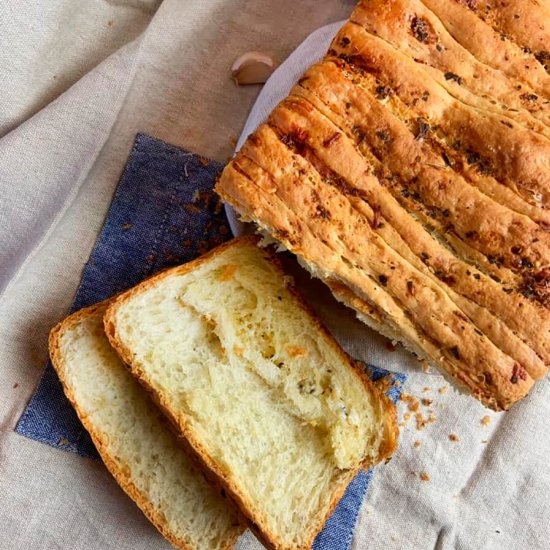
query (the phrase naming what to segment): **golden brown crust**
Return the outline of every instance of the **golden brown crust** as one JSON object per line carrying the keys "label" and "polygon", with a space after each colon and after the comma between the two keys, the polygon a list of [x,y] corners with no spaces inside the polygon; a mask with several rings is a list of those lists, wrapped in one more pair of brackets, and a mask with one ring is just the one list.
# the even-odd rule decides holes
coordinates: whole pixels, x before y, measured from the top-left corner
{"label": "golden brown crust", "polygon": [[[480,251],[482,256],[499,256],[499,265],[487,264],[486,268],[502,279],[514,279],[515,273],[521,272],[517,256],[511,249],[518,246],[530,252],[529,260],[542,266],[550,265],[550,235],[526,215],[514,211],[504,205],[507,198],[503,196],[500,203],[480,191],[459,173],[444,165],[440,156],[436,155],[428,141],[416,139],[413,130],[387,108],[379,104],[371,94],[352,83],[335,63],[325,61],[306,73],[301,84],[293,90],[293,95],[303,98],[335,125],[334,131],[342,129],[364,155],[368,155],[384,185],[409,209],[416,208],[417,213],[437,225],[441,232],[457,234],[469,248]],[[484,213],[490,223],[486,231],[480,230],[480,213]],[[401,195],[405,188],[409,194],[416,193],[418,197],[406,199]],[[372,128],[370,133],[364,132],[358,138],[359,128]],[[475,239],[467,236],[474,229],[477,235]],[[337,147],[328,150],[335,151]]]}
{"label": "golden brown crust", "polygon": [[[503,72],[483,63],[456,42],[449,33],[443,21],[420,0],[370,0],[359,5],[350,20],[363,26],[370,32],[376,31],[376,35],[385,40],[420,64],[439,84],[465,103],[494,112],[522,123],[526,127],[549,136],[550,106],[543,97],[539,98],[527,83],[527,76],[534,72],[548,76],[532,54],[526,54],[517,47],[524,61],[518,69],[522,78],[521,88]],[[496,34],[488,25],[478,20],[483,25],[481,34],[476,36],[477,42],[483,45]],[[453,6],[452,0],[441,7],[441,15],[446,16],[447,9]],[[447,78],[449,74],[454,74],[458,78]]]}
{"label": "golden brown crust", "polygon": [[[417,116],[422,118],[433,128],[437,128],[436,135],[465,158],[470,157],[480,172],[492,175],[532,205],[548,207],[550,203],[550,167],[547,162],[550,152],[550,140],[544,136],[493,112],[466,104],[450,94],[419,64],[408,55],[358,25],[350,23],[343,28],[331,48],[335,55],[344,55],[360,78],[375,74],[381,84],[386,86],[409,108],[413,108]],[[343,36],[352,41],[346,46],[341,46]],[[458,75],[448,77],[456,83]]]}
{"label": "golden brown crust", "polygon": [[[105,446],[102,435],[94,427],[85,413],[81,410],[65,377],[65,369],[63,357],[60,350],[60,340],[64,332],[70,330],[84,319],[100,311],[105,311],[109,304],[107,300],[80,310],[60,322],[50,331],[49,340],[49,351],[52,364],[62,384],[64,392],[74,408],[81,422],[90,435],[93,442],[102,460],[109,471],[123,490],[136,504],[150,521],[163,536],[167,540],[178,549],[185,550],[200,550],[191,545],[186,540],[176,538],[168,527],[165,520],[146,497],[134,484],[125,470],[119,467],[118,463],[112,459]],[[233,538],[226,541],[224,548],[230,550],[234,546],[239,535],[237,531]]]}
{"label": "golden brown crust", "polygon": [[[304,260],[318,277],[344,286],[348,304],[358,300],[363,318],[376,326],[381,318],[391,334],[400,333],[410,348],[422,350],[428,358],[487,405],[500,411],[527,394],[534,381],[547,373],[550,362],[550,97],[550,78],[535,51],[526,50],[525,28],[533,30],[534,41],[549,35],[544,23],[537,28],[524,0],[491,4],[493,15],[486,15],[487,3],[472,1],[422,0],[371,0],[361,2],[335,39],[325,59],[307,71],[289,95],[249,139],[223,173],[216,188],[221,197]],[[546,13],[549,7],[535,1],[534,13]],[[474,39],[469,24],[477,31]]]}
{"label": "golden brown crust", "polygon": [[547,71],[550,71],[550,8],[545,0],[508,0],[504,2],[500,0],[464,0],[465,5],[481,19],[489,24],[502,35],[503,39],[512,41],[533,53],[541,65],[545,66]]}
{"label": "golden brown crust", "polygon": [[[339,173],[346,171],[349,175],[345,178],[350,188],[365,194],[368,201],[376,205],[380,224],[375,230],[392,247],[430,277],[446,283],[447,291],[460,308],[475,319],[478,327],[487,334],[497,327],[502,341],[502,330],[513,331],[532,342],[543,357],[550,359],[546,348],[550,316],[548,311],[530,302],[517,293],[509,294],[503,290],[507,287],[473,270],[472,266],[458,259],[438,241],[431,238],[419,223],[411,219],[406,210],[393,199],[387,189],[394,191],[390,180],[382,187],[376,179],[365,177],[364,172],[368,167],[343,139],[338,146],[325,150],[317,148],[320,160],[325,161],[328,168]],[[493,239],[502,226],[499,238],[506,248],[513,248],[528,232],[529,218],[515,216],[503,208],[496,208],[497,212],[490,217],[497,219],[491,226],[491,235]],[[325,127],[327,134],[334,132],[334,128],[314,111],[308,112],[308,116],[301,120],[293,113],[288,124],[282,114],[283,109],[277,109],[272,117],[286,131],[291,127],[303,129],[315,126],[320,130]],[[484,213],[495,211],[495,204],[477,199],[479,206],[472,200],[467,200],[469,190],[447,188],[445,194],[448,208],[445,212],[444,220],[453,220],[453,193],[457,195],[471,209],[477,212],[478,219]],[[526,363],[534,376],[539,377],[547,372],[544,362],[535,358]],[[504,348],[515,339],[514,350],[525,347],[512,332],[501,344]],[[352,199],[356,207],[364,212],[366,207],[360,198]],[[332,71],[328,75],[333,86],[337,86],[337,76]],[[509,226],[513,228],[518,224],[525,229],[518,233],[513,229],[510,233]],[[529,319],[537,318],[536,328],[532,331]],[[386,137],[392,136],[390,127],[385,125]],[[549,258],[545,249],[541,249],[546,264]],[[429,255],[429,261],[420,261],[423,253]],[[458,212],[468,219],[468,213],[463,209]],[[525,239],[522,246],[529,248],[529,239]],[[523,364],[527,359],[516,356],[517,360]],[[480,235],[481,246],[485,245],[483,234]],[[548,242],[548,235],[539,235]],[[510,221],[505,218],[508,212],[511,216]],[[373,219],[371,215],[368,222],[372,225]],[[496,274],[502,277],[502,272],[497,270]],[[390,229],[395,229],[394,234],[389,234]],[[500,226],[501,217],[506,221]],[[354,117],[349,115],[351,125]]]}
{"label": "golden brown crust", "polygon": [[545,71],[544,67],[534,56],[534,52],[527,51],[513,40],[508,39],[468,8],[465,2],[442,0],[422,0],[425,5],[437,16],[448,31],[456,41],[483,63],[504,72],[510,79],[518,81],[518,86],[522,86],[524,82],[533,89],[535,93],[548,98],[550,94],[550,74]]}
{"label": "golden brown crust", "polygon": [[[118,307],[139,293],[146,291],[167,277],[177,274],[183,274],[196,269],[230,247],[256,245],[259,239],[251,235],[234,239],[222,245],[193,261],[165,271],[152,277],[116,298],[109,307],[104,317],[105,330],[110,342],[122,359],[130,368],[133,374],[152,395],[154,400],[192,447],[202,465],[213,480],[217,480],[246,518],[251,529],[268,549],[304,550],[310,547],[315,537],[335,508],[347,487],[361,467],[369,467],[389,457],[394,451],[397,445],[398,432],[396,408],[389,398],[380,392],[363,370],[346,355],[297,291],[291,286],[290,291],[297,297],[299,306],[310,316],[318,331],[324,335],[327,341],[343,362],[349,366],[382,410],[385,429],[385,436],[379,455],[376,459],[342,472],[340,479],[331,496],[331,501],[326,514],[318,518],[317,524],[309,526],[309,541],[302,546],[288,547],[283,545],[262,519],[262,513],[254,508],[242,493],[230,472],[213,459],[189,425],[183,414],[178,414],[162,396],[154,388],[141,368],[135,361],[131,351],[117,335],[115,319]],[[264,250],[263,255],[273,261],[273,256]],[[275,259],[275,265],[282,271],[281,264]]]}

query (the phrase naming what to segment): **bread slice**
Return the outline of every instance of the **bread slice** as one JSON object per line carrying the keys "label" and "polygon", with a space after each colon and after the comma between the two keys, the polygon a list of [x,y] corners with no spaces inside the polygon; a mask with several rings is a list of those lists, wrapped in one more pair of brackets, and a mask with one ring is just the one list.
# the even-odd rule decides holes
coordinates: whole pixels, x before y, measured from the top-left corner
{"label": "bread slice", "polygon": [[107,304],[101,303],[73,314],[54,328],[50,335],[50,352],[53,364],[62,382],[64,390],[90,435],[104,462],[119,484],[163,535],[176,547],[189,550],[218,550],[232,548],[238,536],[244,529],[237,514],[224,498],[207,483],[198,467],[169,428],[167,421],[127,370],[110,345],[104,333],[102,321]]}
{"label": "bread slice", "polygon": [[255,236],[234,240],[191,263],[163,272],[117,298],[105,313],[105,330],[112,344],[139,380],[148,388],[203,461],[248,518],[252,529],[270,549],[308,549],[346,488],[361,467],[368,467],[391,455],[396,445],[397,431],[395,407],[346,356],[292,289],[290,281],[266,251],[258,249]]}

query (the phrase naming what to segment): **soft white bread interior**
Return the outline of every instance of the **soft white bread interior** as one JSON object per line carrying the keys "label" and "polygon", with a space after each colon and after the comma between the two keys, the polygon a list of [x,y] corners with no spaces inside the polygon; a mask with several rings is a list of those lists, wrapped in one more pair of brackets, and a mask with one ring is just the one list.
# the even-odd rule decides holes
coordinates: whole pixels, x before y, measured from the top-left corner
{"label": "soft white bread interior", "polygon": [[358,469],[375,463],[391,455],[396,445],[397,433],[395,407],[346,356],[292,289],[291,282],[266,251],[258,249],[256,237],[237,239],[194,262],[164,272],[117,298],[106,312],[105,326],[109,339],[136,376],[146,385],[200,456],[207,468],[223,485],[248,518],[253,529],[268,547],[283,549],[308,548]]}
{"label": "soft white bread interior", "polygon": [[150,400],[145,391],[133,378],[110,345],[103,331],[103,315],[107,305],[103,303],[77,312],[55,327],[50,334],[50,352],[54,366],[62,382],[65,392],[92,438],[105,464],[120,485],[164,536],[177,547],[189,550],[214,550],[232,548],[243,528],[236,513],[223,497],[206,482],[200,470],[169,428],[166,419]]}

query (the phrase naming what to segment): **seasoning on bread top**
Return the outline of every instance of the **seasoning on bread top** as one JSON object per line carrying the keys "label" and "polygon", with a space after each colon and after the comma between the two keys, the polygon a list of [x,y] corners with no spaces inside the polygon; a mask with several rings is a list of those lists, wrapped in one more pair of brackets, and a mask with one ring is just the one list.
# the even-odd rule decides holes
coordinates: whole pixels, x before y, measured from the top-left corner
{"label": "seasoning on bread top", "polygon": [[[359,318],[386,336],[396,340],[440,370],[455,383],[495,410],[505,410],[528,393],[535,381],[547,373],[550,356],[550,78],[539,51],[528,46],[521,28],[534,18],[528,11],[549,12],[541,2],[514,1],[514,6],[485,13],[479,1],[463,5],[437,0],[371,0],[361,2],[334,40],[325,58],[307,71],[287,97],[249,139],[223,172],[215,190],[238,212],[298,256],[302,264],[328,284],[337,298],[356,310]],[[538,48],[550,43],[550,29],[537,24]],[[475,38],[467,33],[468,24],[477,30]],[[495,54],[488,60],[484,45]],[[505,53],[497,56],[499,40]],[[521,19],[510,19],[512,11]]]}

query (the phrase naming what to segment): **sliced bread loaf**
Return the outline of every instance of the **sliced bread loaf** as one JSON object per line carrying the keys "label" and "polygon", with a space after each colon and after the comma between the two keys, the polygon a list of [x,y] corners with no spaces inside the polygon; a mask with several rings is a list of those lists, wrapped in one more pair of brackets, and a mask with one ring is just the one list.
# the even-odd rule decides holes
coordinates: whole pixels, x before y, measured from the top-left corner
{"label": "sliced bread loaf", "polygon": [[126,493],[134,500],[148,518],[171,543],[180,548],[190,550],[218,550],[231,548],[243,529],[236,514],[223,497],[206,482],[201,472],[170,430],[164,417],[150,400],[143,389],[130,374],[111,347],[104,333],[102,321],[107,304],[99,304],[75,313],[53,329],[50,336],[50,353],[55,368],[62,382],[65,392],[92,438],[106,466]]}
{"label": "sliced bread loaf", "polygon": [[115,299],[105,315],[105,328],[110,341],[138,379],[151,390],[156,399],[200,457],[212,476],[216,477],[249,520],[251,528],[268,547],[280,549],[307,549],[358,470],[390,456],[396,445],[397,433],[395,407],[370,382],[363,372],[342,351],[292,289],[290,280],[266,252],[256,247],[256,237],[244,237],[223,246],[194,262],[163,272]]}

